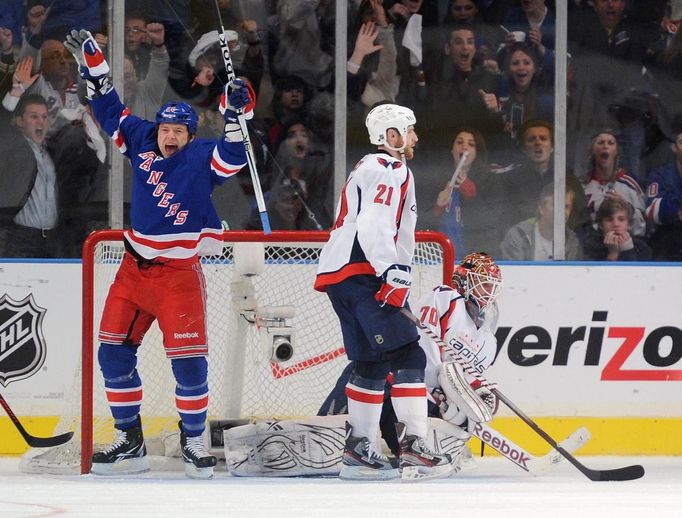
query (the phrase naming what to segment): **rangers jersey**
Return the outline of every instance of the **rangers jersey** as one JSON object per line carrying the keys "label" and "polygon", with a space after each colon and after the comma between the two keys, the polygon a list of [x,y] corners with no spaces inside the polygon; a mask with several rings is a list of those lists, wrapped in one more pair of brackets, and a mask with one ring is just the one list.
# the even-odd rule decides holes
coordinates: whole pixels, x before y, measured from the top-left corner
{"label": "rangers jersey", "polygon": [[598,209],[609,191],[613,191],[630,204],[633,208],[632,226],[631,230],[634,235],[640,236],[644,235],[646,228],[644,217],[644,193],[636,180],[631,176],[626,173],[624,169],[619,169],[616,173],[612,181],[605,181],[597,178],[595,171],[593,171],[587,176],[587,180],[584,184],[584,189],[592,220],[596,226],[596,214]]}
{"label": "rangers jersey", "polygon": [[672,225],[677,219],[680,206],[680,201],[682,201],[682,177],[678,171],[677,162],[672,163],[652,170],[649,177],[650,181],[647,191],[647,203],[646,218],[656,224],[663,225]]}
{"label": "rangers jersey", "polygon": [[135,116],[122,104],[116,91],[112,91],[91,101],[93,112],[102,127],[114,140],[117,147],[131,162],[133,173],[131,207],[131,229],[127,230],[125,236],[128,242],[139,255],[147,259],[160,257],[178,259],[220,252],[222,227],[211,199],[213,189],[240,170],[247,163],[243,142],[230,143],[224,140],[195,139],[166,159],[162,156],[157,147],[156,124]]}
{"label": "rangers jersey", "polygon": [[[496,339],[490,327],[490,319],[486,318],[481,327],[477,327],[467,311],[465,300],[454,288],[441,284],[422,297],[415,306],[415,312],[425,326],[454,348],[463,359],[468,362],[481,375],[493,363],[497,350]],[[442,352],[437,344],[420,329],[420,345],[426,354],[427,362],[425,381],[427,388],[439,387],[438,374],[443,361],[451,361],[448,355]],[[470,384],[476,379],[468,374],[464,375]]]}
{"label": "rangers jersey", "polygon": [[415,241],[414,235],[417,213],[413,175],[407,166],[401,161],[384,152],[366,155],[351,171],[338,203],[335,222],[328,241],[321,252],[315,286],[317,291],[325,291],[326,286],[336,284],[353,275],[381,275],[389,266],[396,264],[410,266],[413,257]]}

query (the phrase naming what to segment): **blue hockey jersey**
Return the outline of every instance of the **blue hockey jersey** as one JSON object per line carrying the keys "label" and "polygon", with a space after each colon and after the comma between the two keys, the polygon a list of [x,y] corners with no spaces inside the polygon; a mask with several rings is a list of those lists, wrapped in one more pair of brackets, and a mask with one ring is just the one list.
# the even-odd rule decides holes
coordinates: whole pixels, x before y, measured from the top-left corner
{"label": "blue hockey jersey", "polygon": [[224,140],[195,139],[168,158],[163,157],[157,147],[156,124],[132,115],[122,103],[116,91],[112,90],[107,94],[91,101],[92,111],[102,127],[114,140],[120,151],[130,160],[133,171],[131,207],[131,227],[124,236],[136,252],[148,260],[160,257],[181,259],[199,255],[219,253],[222,245],[220,221],[211,198],[213,189],[242,168],[247,163],[243,142],[230,143]]}

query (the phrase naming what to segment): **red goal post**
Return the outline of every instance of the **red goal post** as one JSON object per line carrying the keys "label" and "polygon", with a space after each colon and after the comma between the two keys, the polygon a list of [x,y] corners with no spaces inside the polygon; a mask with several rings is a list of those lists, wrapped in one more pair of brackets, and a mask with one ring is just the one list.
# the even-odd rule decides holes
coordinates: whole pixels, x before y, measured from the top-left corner
{"label": "red goal post", "polygon": [[[314,291],[313,285],[319,251],[328,238],[329,232],[307,231],[275,231],[270,234],[248,231],[225,231],[223,235],[223,251],[221,255],[202,258],[208,293],[209,362],[211,402],[209,417],[240,419],[299,417],[314,414],[346,363],[338,322],[325,295]],[[101,435],[111,434],[112,425],[94,359],[97,348],[97,330],[104,300],[123,254],[123,230],[105,230],[93,233],[85,242],[83,250],[83,292],[80,443],[81,473],[89,472],[93,445],[107,441]],[[140,358],[141,369],[152,369],[153,374],[141,372],[144,394],[142,413],[146,441],[175,425],[177,419],[172,406],[172,375],[163,354],[158,329],[152,329],[145,337],[139,354],[156,354],[155,359]],[[411,301],[440,283],[450,283],[454,264],[454,252],[451,242],[441,232],[417,231]],[[289,342],[289,355],[277,356],[275,344]],[[261,272],[252,272],[255,257],[263,259]],[[255,310],[247,307],[255,302]]]}

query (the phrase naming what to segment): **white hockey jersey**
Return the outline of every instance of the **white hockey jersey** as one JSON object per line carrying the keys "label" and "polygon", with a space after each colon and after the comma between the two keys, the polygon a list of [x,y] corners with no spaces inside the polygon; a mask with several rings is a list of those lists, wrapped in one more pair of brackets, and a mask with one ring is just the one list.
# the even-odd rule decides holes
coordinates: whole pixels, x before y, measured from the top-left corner
{"label": "white hockey jersey", "polygon": [[609,191],[613,191],[633,206],[633,210],[632,225],[631,230],[632,234],[639,236],[645,235],[646,227],[644,214],[645,210],[644,194],[641,188],[635,179],[627,174],[622,168],[615,175],[613,181],[609,182],[598,179],[594,171],[591,172],[583,186],[587,199],[587,203],[594,226],[596,229],[596,212]]}
{"label": "white hockey jersey", "polygon": [[[464,298],[450,286],[440,285],[425,295],[414,305],[414,311],[424,325],[454,348],[464,360],[468,361],[478,373],[483,374],[493,362],[497,348],[496,339],[490,326],[490,319],[486,318],[482,326],[478,328],[467,312]],[[440,347],[420,329],[420,346],[424,349],[427,359],[425,382],[429,390],[438,386],[438,375],[442,362],[452,361],[447,354],[441,352]],[[465,373],[467,381],[471,383],[475,378]]]}
{"label": "white hockey jersey", "polygon": [[367,154],[352,170],[341,195],[336,212],[336,220],[328,240],[321,252],[315,285],[316,290],[325,292],[326,286],[336,284],[351,276],[364,274],[381,275],[391,264],[410,265],[414,252],[417,211],[413,175],[403,162],[386,153]]}

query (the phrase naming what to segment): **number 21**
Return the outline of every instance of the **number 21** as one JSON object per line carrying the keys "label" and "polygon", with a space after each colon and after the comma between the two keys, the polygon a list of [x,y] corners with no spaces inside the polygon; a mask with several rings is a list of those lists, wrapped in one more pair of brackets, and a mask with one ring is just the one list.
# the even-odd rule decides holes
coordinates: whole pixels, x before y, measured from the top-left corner
{"label": "number 21", "polygon": [[391,200],[393,193],[393,186],[389,187],[384,184],[377,184],[377,193],[374,199],[374,203],[389,205],[391,204]]}

